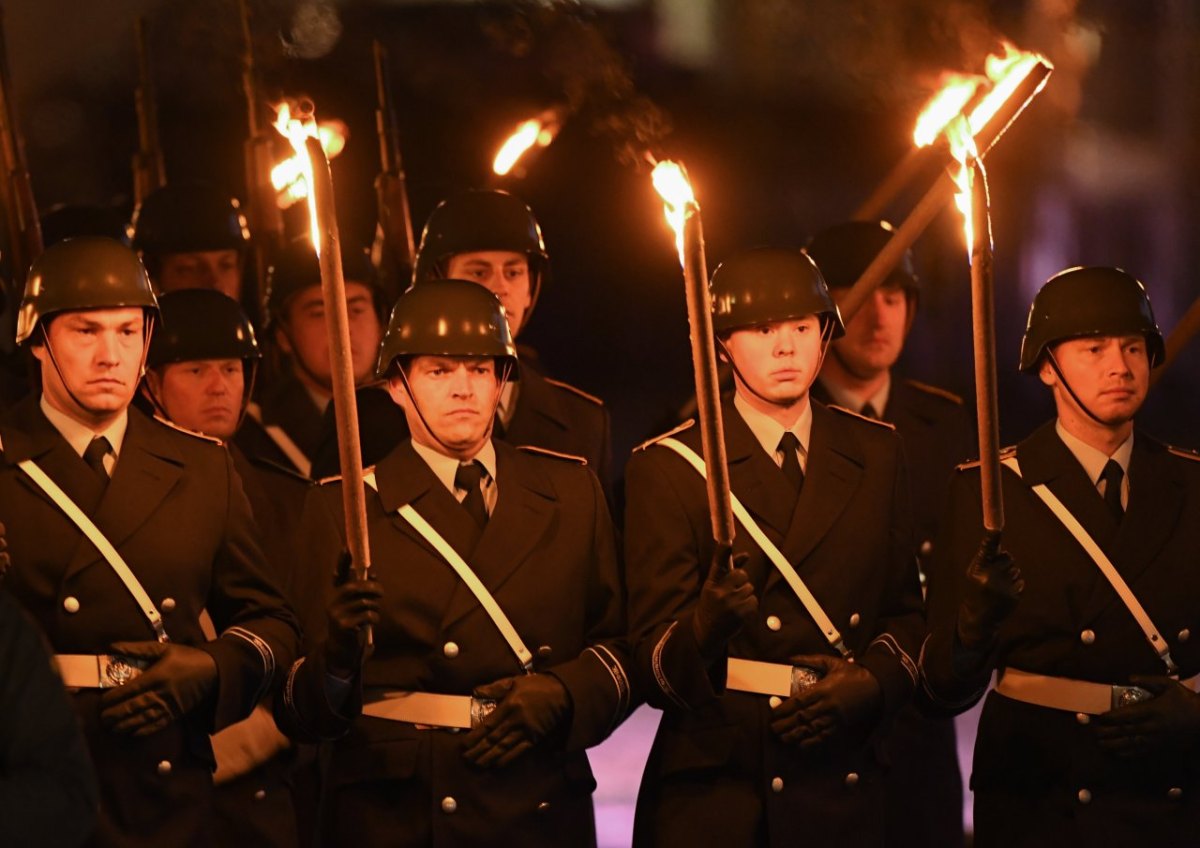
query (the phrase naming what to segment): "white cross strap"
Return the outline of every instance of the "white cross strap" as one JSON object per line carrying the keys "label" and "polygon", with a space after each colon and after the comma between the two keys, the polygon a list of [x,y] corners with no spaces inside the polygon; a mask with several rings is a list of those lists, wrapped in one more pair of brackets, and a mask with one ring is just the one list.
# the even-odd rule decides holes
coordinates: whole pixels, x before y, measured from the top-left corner
{"label": "white cross strap", "polygon": [[261,426],[266,434],[284,454],[300,473],[307,477],[312,477],[312,462],[280,426],[273,424],[264,424],[262,418],[262,409],[256,402],[252,402],[247,405],[246,414]]}
{"label": "white cross strap", "polygon": [[[409,503],[398,508],[398,514],[403,518],[440,554],[472,592],[513,652],[524,670],[528,671],[532,669],[533,656],[523,641],[508,617],[493,596],[467,563],[458,553]],[[364,474],[364,483],[378,493],[378,486],[374,473]]]}
{"label": "white cross strap", "polygon": [[[1132,615],[1143,632],[1149,644],[1166,666],[1169,674],[1178,674],[1178,669],[1170,654],[1170,648],[1135,595],[1104,552],[1078,520],[1045,484],[1037,484],[1030,487],[1071,534],[1092,560],[1116,592],[1120,599]],[[1001,461],[1021,479],[1019,463],[1014,455]]]}
{"label": "white cross strap", "polygon": [[[852,658],[852,652],[845,644],[839,631],[786,557],[766,535],[734,493],[730,493],[733,514],[783,577],[815,623],[819,627],[828,643],[843,657]],[[689,462],[702,478],[706,478],[706,466],[704,460],[691,449],[674,438],[663,438],[656,443],[672,450]]]}

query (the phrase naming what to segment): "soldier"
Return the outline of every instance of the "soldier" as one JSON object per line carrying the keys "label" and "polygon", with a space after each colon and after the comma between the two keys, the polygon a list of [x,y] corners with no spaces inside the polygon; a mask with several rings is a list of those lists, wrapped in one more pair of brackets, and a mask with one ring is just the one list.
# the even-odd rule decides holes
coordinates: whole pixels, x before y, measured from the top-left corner
{"label": "soldier", "polygon": [[[503,310],[497,298],[471,282],[439,279],[411,289],[396,302],[377,366],[414,434],[370,471],[367,512],[371,555],[378,582],[355,583],[307,617],[310,655],[293,669],[284,689],[283,716],[302,737],[340,736],[330,757],[326,802],[327,838],[339,844],[405,846],[434,845],[594,846],[593,781],[584,749],[602,741],[625,716],[630,705],[621,593],[611,523],[598,481],[582,460],[537,449],[517,449],[491,437],[497,402],[517,359]],[[310,493],[303,524],[305,551],[332,563],[344,546],[340,482],[333,479]],[[374,648],[362,667],[354,625],[374,619]]]}
{"label": "soldier", "polygon": [[908,699],[915,684],[917,651],[923,632],[906,481],[899,439],[890,426],[812,402],[808,393],[830,339],[842,334],[840,316],[815,265],[799,251],[766,248],[745,252],[723,264],[713,275],[714,330],[736,377],[736,395],[722,407],[731,490],[745,507],[732,553],[714,546],[699,457],[700,436],[692,421],[634,451],[626,472],[626,574],[637,671],[648,702],[664,711],[639,792],[634,838],[635,845],[751,844],[880,845],[883,838],[883,764],[878,754],[879,729]]}
{"label": "soldier", "polygon": [[[4,504],[12,566],[4,584],[47,633],[87,739],[102,786],[97,845],[205,845],[211,836],[212,759],[207,735],[246,716],[294,656],[298,639],[295,619],[267,575],[250,510],[228,453],[216,442],[150,419],[129,406],[139,380],[158,307],[144,268],[130,249],[110,239],[80,237],[50,247],[31,267],[18,321],[17,342],[29,346],[41,367],[41,390],[1,417],[0,503]],[[206,609],[220,637],[207,641],[200,621]]]}
{"label": "soldier", "polygon": [[[913,513],[920,567],[927,569],[938,520],[955,466],[971,455],[969,422],[960,396],[911,379],[894,379],[893,371],[915,317],[920,291],[911,252],[907,250],[898,266],[846,325],[845,336],[834,341],[811,393],[815,399],[894,424],[903,441],[913,495]],[[953,722],[944,718],[923,717],[913,704],[898,714],[889,742],[887,845],[950,848],[963,845],[962,784]],[[892,236],[892,227],[885,222],[846,222],[819,232],[805,250],[820,268],[835,302],[840,304],[856,280]]]}
{"label": "soldier", "polygon": [[1199,624],[1200,584],[1194,563],[1200,546],[1200,458],[1155,441],[1133,426],[1154,366],[1163,360],[1164,344],[1143,285],[1128,273],[1110,267],[1071,268],[1049,279],[1033,300],[1021,350],[1020,369],[1037,375],[1053,396],[1058,416],[1003,454],[1004,548],[996,535],[983,536],[978,462],[963,465],[955,477],[930,580],[930,633],[921,660],[923,692],[937,709],[958,712],[980,699],[994,670],[1000,674],[981,714],[974,760],[976,846],[1121,845],[1193,845],[1200,816],[1200,779],[1195,766],[1200,730],[1200,697],[1195,694],[1200,653],[1189,632]]}

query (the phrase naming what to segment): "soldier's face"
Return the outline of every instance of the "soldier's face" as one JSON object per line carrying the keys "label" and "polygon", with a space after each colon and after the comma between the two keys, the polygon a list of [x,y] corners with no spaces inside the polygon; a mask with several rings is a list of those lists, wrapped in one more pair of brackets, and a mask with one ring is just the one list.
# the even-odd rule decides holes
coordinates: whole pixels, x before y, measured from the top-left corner
{"label": "soldier's face", "polygon": [[138,385],[145,347],[145,316],[141,307],[66,312],[53,318],[46,329],[46,344],[35,345],[31,351],[41,364],[43,394],[52,406],[85,423],[96,423],[117,415],[128,406]]}
{"label": "soldier's face", "polygon": [[[310,286],[293,296],[287,306],[286,319],[275,338],[285,353],[299,361],[298,376],[314,381],[320,389],[330,391],[332,384],[331,367],[322,289],[318,286]],[[353,370],[356,383],[363,383],[372,377],[383,329],[375,312],[371,289],[363,283],[347,280],[345,285]]]}
{"label": "soldier's face", "polygon": [[[1055,346],[1052,352],[1064,377],[1083,405],[1108,426],[1119,427],[1131,421],[1141,406],[1148,392],[1150,368],[1146,340],[1140,335],[1124,336],[1097,336],[1064,341]],[[1039,374],[1043,382],[1052,388],[1060,417],[1077,416],[1083,413],[1047,360],[1042,366]]]}
{"label": "soldier's face", "polygon": [[[805,397],[819,369],[822,347],[822,336],[819,319],[814,314],[802,318],[770,323],[733,331],[725,342],[725,347],[740,376],[757,395],[778,404],[790,405]],[[739,381],[738,392],[744,391]]]}
{"label": "soldier's face", "polygon": [[410,431],[418,442],[443,452],[447,449],[466,458],[474,456],[488,438],[499,395],[500,387],[494,359],[487,357],[416,356],[406,370],[407,387],[404,376],[396,375],[389,380],[389,389],[394,400],[404,408]]}
{"label": "soldier's face", "polygon": [[226,440],[234,436],[242,408],[245,386],[244,368],[241,359],[218,359],[172,363],[150,371],[146,377],[149,387],[161,404],[168,418],[183,427]]}
{"label": "soldier's face", "polygon": [[511,332],[514,338],[519,334],[526,314],[531,304],[532,288],[528,258],[525,254],[511,251],[479,251],[453,255],[447,264],[447,277],[472,281],[485,287],[499,298],[506,311]]}
{"label": "soldier's face", "polygon": [[167,254],[162,257],[160,271],[155,282],[163,293],[184,289],[214,289],[236,300],[240,299],[242,284],[241,257],[238,250],[222,250]]}
{"label": "soldier's face", "polygon": [[[870,379],[890,369],[899,358],[909,326],[910,313],[908,299],[903,289],[895,286],[877,288],[845,327],[845,335],[832,343],[832,350],[845,369],[859,379]],[[839,288],[830,292],[839,306],[849,293],[849,289]]]}

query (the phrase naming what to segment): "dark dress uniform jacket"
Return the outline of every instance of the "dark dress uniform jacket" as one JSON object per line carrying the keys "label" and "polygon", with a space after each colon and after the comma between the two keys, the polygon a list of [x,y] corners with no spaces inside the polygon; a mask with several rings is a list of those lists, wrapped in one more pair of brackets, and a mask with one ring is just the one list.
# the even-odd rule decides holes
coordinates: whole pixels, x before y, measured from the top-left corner
{"label": "dark dress uniform jacket", "polygon": [[[73,699],[101,781],[101,806],[96,845],[207,845],[210,833],[212,756],[207,734],[244,717],[296,654],[298,635],[296,620],[267,573],[250,510],[228,452],[216,442],[172,429],[131,408],[124,442],[107,488],[45,417],[33,395],[0,419],[4,461],[0,464],[0,503],[13,565],[4,584],[44,629],[56,654],[106,654],[113,642],[154,640],[153,630],[122,582],[76,526],[15,463],[32,458],[93,520],[116,548],[163,614],[166,631],[174,642],[202,647],[216,662],[220,679],[213,702],[160,732],[141,738],[110,733],[99,724],[99,690],[79,690]],[[221,637],[206,643],[198,617],[206,607]]]}
{"label": "dark dress uniform jacket", "polygon": [[307,471],[298,467],[264,427],[273,425],[281,428],[294,445],[311,463],[316,455],[322,439],[323,415],[302,382],[293,375],[287,372],[264,389],[256,406],[246,417],[234,438],[235,443],[250,457],[262,458],[302,473]]}
{"label": "dark dress uniform jacket", "polygon": [[[554,673],[564,684],[573,702],[572,719],[562,738],[546,740],[503,769],[480,770],[462,759],[464,735],[366,716],[350,720],[331,713],[323,688],[324,674],[319,648],[300,664],[285,687],[284,716],[296,733],[313,737],[346,733],[333,747],[326,785],[327,844],[364,846],[473,845],[584,846],[595,843],[591,793],[595,785],[584,749],[603,740],[624,717],[630,704],[622,604],[611,522],[595,475],[577,463],[523,452],[496,441],[498,496],[491,518],[473,551],[469,548],[474,521],[406,440],[375,468],[380,493],[367,492],[372,564],[384,588],[382,621],[374,630],[375,647],[362,673],[366,690],[397,690],[468,695],[479,685],[521,673],[519,663],[487,614],[455,572],[396,511],[410,503],[472,566],[535,655],[535,671]],[[321,486],[310,494],[304,521],[305,545],[316,564],[313,572],[326,587],[344,541],[340,484]],[[323,608],[311,612],[311,644],[319,645],[326,627]]]}
{"label": "dark dress uniform jacket", "polygon": [[[1045,675],[1122,685],[1134,674],[1165,674],[1165,669],[1134,620],[1096,565],[1028,486],[1044,482],[1102,547],[1167,641],[1184,679],[1200,671],[1200,632],[1200,464],[1137,432],[1128,473],[1129,497],[1125,517],[1118,526],[1085,471],[1049,423],[1015,449],[1024,482],[1005,469],[1002,476],[1006,521],[1003,543],[1020,569],[1026,585],[1016,608],[1001,628],[996,664]],[[1022,703],[991,692],[982,710],[974,760],[976,845],[1034,846],[1069,845],[1195,845],[1200,824],[1200,752],[1177,750],[1136,760],[1119,760],[1100,751],[1091,726],[1081,724],[1074,714]],[[950,674],[949,653],[965,571],[979,544],[982,524],[977,464],[957,474],[930,582],[930,635],[923,664],[925,693],[946,710],[966,709],[982,692],[965,690]],[[1167,796],[1172,788],[1183,789],[1178,800]]]}
{"label": "dark dress uniform jacket", "polygon": [[[682,458],[663,446],[649,445],[634,454],[627,467],[626,572],[637,675],[648,702],[664,711],[638,796],[634,842],[638,845],[881,845],[883,820],[882,769],[876,738],[832,741],[818,752],[803,754],[779,741],[769,728],[768,697],[723,690],[724,663],[706,667],[692,636],[692,612],[714,552],[703,479]],[[882,688],[885,713],[891,714],[908,700],[916,680],[916,658],[924,631],[912,544],[907,487],[899,440],[887,427],[814,403],[806,479],[799,499],[731,402],[723,406],[731,489],[796,569],[840,631],[860,663],[874,674]],[[793,592],[739,526],[733,549],[750,553],[746,567],[761,590],[758,613],[729,644],[729,656],[785,664],[801,653],[834,653]],[[676,437],[700,454],[698,428],[690,427]]]}

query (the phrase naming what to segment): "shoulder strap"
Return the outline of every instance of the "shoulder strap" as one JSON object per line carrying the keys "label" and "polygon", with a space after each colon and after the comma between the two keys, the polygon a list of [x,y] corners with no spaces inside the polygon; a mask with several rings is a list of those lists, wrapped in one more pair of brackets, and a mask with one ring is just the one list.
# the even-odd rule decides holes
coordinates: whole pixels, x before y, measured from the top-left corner
{"label": "shoulder strap", "polygon": [[169,642],[161,614],[125,561],[109,541],[90,519],[48,475],[32,460],[25,460],[18,463],[19,467],[33,480],[76,525],[102,555],[138,604],[152,627],[159,642]]}
{"label": "shoulder strap", "polygon": [[[1046,505],[1092,559],[1141,628],[1149,644],[1166,666],[1169,674],[1178,674],[1178,669],[1170,654],[1169,646],[1147,614],[1140,602],[1104,552],[1080,523],[1061,501],[1045,484],[1037,484],[1029,487]],[[1019,464],[1015,455],[1002,459],[1002,463],[1021,478]]]}
{"label": "shoulder strap", "polygon": [[[848,658],[852,657],[852,652],[845,644],[840,633],[783,553],[773,544],[736,496],[731,491],[731,501],[734,515],[780,573],[804,606],[810,616],[821,630],[829,644],[842,656]],[[672,450],[689,462],[702,478],[706,478],[706,467],[703,459],[687,446],[672,437],[661,438],[657,443]]]}
{"label": "shoulder strap", "polygon": [[246,414],[261,426],[266,434],[302,474],[306,477],[311,478],[312,470],[312,462],[287,434],[285,430],[277,425],[263,423],[261,406],[252,401],[247,407]]}
{"label": "shoulder strap", "polygon": [[[471,591],[495,625],[526,672],[532,669],[533,656],[509,619],[493,596],[467,563],[458,553],[409,503],[399,507],[398,513],[439,553]],[[378,485],[375,476],[373,472],[364,475],[364,483],[378,493]]]}

